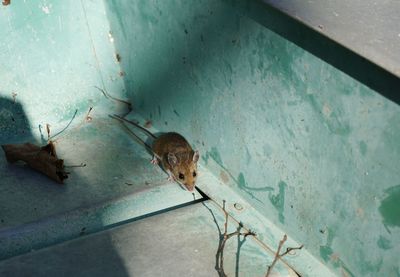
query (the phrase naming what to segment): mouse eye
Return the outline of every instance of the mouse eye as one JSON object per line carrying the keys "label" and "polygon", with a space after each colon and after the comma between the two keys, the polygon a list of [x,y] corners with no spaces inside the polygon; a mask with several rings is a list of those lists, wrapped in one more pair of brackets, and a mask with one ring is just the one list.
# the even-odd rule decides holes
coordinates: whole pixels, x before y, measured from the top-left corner
{"label": "mouse eye", "polygon": [[184,180],[184,175],[181,173],[179,173],[179,179]]}
{"label": "mouse eye", "polygon": [[195,171],[193,173],[193,177],[196,177],[197,175]]}

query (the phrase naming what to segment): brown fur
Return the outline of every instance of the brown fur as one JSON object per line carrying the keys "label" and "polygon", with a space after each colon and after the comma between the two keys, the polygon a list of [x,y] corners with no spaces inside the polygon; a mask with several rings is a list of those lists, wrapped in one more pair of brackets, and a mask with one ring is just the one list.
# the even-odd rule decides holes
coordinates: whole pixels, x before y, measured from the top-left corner
{"label": "brown fur", "polygon": [[[177,181],[185,186],[191,192],[194,188],[197,177],[197,167],[198,153],[194,151],[184,137],[176,133],[167,133],[156,138],[152,146],[153,151],[161,160],[162,165],[165,170],[171,172]],[[179,178],[180,173],[185,177],[183,179]],[[196,176],[192,176],[195,171]]]}

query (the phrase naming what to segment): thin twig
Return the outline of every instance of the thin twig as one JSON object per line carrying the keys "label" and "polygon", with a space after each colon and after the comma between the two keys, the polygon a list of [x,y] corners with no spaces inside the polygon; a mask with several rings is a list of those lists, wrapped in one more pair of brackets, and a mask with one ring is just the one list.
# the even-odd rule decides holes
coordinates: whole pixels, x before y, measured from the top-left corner
{"label": "thin twig", "polygon": [[280,254],[281,249],[286,241],[287,240],[287,236],[286,233],[283,237],[283,238],[279,243],[277,251],[276,251],[274,259],[270,266],[268,266],[268,269],[266,274],[265,277],[269,277],[273,267],[275,266],[276,262],[284,256],[288,254],[290,254],[291,251],[296,250],[301,250],[303,247],[303,245],[302,245],[298,247],[288,247],[284,253]]}
{"label": "thin twig", "polygon": [[225,277],[227,276],[224,271],[224,248],[227,241],[229,239],[234,236],[244,236],[245,238],[250,235],[252,236],[256,236],[256,235],[253,231],[249,230],[245,232],[240,232],[240,229],[244,226],[241,224],[239,224],[240,228],[233,232],[228,234],[228,221],[229,215],[225,208],[226,201],[224,199],[223,202],[223,207],[222,207],[225,217],[224,229],[224,233],[220,235],[220,241],[216,257],[217,257],[217,264],[216,269],[219,274],[220,277]]}
{"label": "thin twig", "polygon": [[85,121],[90,122],[92,119],[93,118],[89,116],[93,108],[94,107],[90,107],[89,110],[86,115],[85,120]]}
{"label": "thin twig", "polygon": [[279,254],[281,249],[283,245],[287,239],[287,235],[285,234],[283,238],[279,243],[278,248],[276,252],[275,257],[272,263],[268,268],[268,270],[266,274],[266,277],[268,277],[269,276],[271,271],[272,271],[272,269],[280,257],[280,255]]}
{"label": "thin twig", "polygon": [[72,117],[68,124],[60,131],[49,138],[49,139],[53,140],[54,143],[56,141],[60,138],[54,139],[54,138],[62,133],[69,128],[69,127],[72,123],[76,116],[78,112],[78,109],[76,109],[73,116]]}
{"label": "thin twig", "polygon": [[[272,250],[266,243],[261,240],[256,236],[254,236],[254,240],[264,249],[270,253],[275,254],[276,251]],[[285,267],[293,271],[297,276],[301,277],[301,274],[296,271],[292,266],[283,259],[281,261]],[[217,206],[221,208],[222,208],[221,204],[217,201],[211,197],[209,197],[210,202],[214,203]],[[240,224],[240,222],[233,217],[231,219],[237,223],[238,224]],[[249,230],[244,226],[242,227],[246,230]],[[218,224],[214,221],[219,229],[219,227]],[[219,234],[221,235],[221,233],[219,230]]]}
{"label": "thin twig", "polygon": [[48,141],[50,141],[50,124],[46,124],[46,128]]}
{"label": "thin twig", "polygon": [[224,237],[225,237],[227,233],[228,221],[228,213],[226,211],[225,206],[226,202],[227,201],[223,200],[223,211],[225,215],[224,233]]}
{"label": "thin twig", "polygon": [[128,104],[129,110],[130,112],[131,110],[132,104],[130,102],[114,97],[111,95],[105,90],[99,87],[95,86],[93,86],[97,89],[101,91],[104,96],[108,99],[109,98],[115,101],[126,104],[127,106]]}
{"label": "thin twig", "polygon": [[300,250],[302,249],[304,245],[302,245],[298,247],[288,247],[284,253],[280,254],[280,257],[282,257],[286,255],[286,254],[290,254],[291,251],[296,250]]}

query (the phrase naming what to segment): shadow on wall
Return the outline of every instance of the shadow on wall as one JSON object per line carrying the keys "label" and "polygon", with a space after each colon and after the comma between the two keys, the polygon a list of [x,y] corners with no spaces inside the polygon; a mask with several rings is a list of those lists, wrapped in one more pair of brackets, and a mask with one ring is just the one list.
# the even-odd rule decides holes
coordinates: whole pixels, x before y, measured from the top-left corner
{"label": "shadow on wall", "polygon": [[[121,32],[120,36],[116,35],[116,47],[121,54],[130,55],[122,58],[121,64],[126,74],[124,79],[126,89],[130,94],[130,98],[138,109],[143,109],[144,103],[161,103],[165,106],[175,107],[181,104],[178,99],[190,96],[200,97],[193,92],[192,85],[202,86],[198,73],[210,69],[206,68],[210,63],[213,68],[217,56],[210,58],[211,52],[216,54],[221,50],[220,37],[235,37],[240,23],[231,24],[233,14],[227,12],[226,6],[217,1],[209,5],[198,4],[190,8],[196,10],[196,16],[190,13],[181,14],[176,18],[165,21],[172,26],[163,26],[159,34],[154,35],[156,29],[160,30],[160,26],[168,15],[168,4],[157,7],[162,15],[154,14],[150,11],[146,10],[146,6],[151,6],[151,4],[138,2],[121,7],[115,0],[107,3],[108,7],[107,11],[110,22],[116,22],[112,32]],[[228,41],[224,46],[224,51],[229,52],[231,48],[237,46],[238,41]],[[154,111],[150,116],[150,120],[154,116],[161,116],[160,107],[145,107]],[[224,76],[224,69],[215,66],[215,77]],[[131,54],[126,47],[140,44],[140,49],[136,49],[135,54]],[[127,31],[128,26],[132,26],[132,22],[138,22],[142,24],[134,24],[138,29]],[[179,34],[172,28],[179,24]],[[184,6],[191,4],[181,2],[175,4]],[[135,30],[141,33],[137,36],[132,34]],[[146,43],[147,47],[142,47],[142,43]],[[178,112],[174,110],[175,115],[180,116]],[[184,10],[189,7],[180,7]],[[197,28],[189,28],[194,25]],[[182,87],[188,87],[185,91]],[[219,26],[218,30],[214,26]],[[186,91],[185,95],[181,93]]]}
{"label": "shadow on wall", "polygon": [[335,67],[389,99],[400,105],[400,97],[396,90],[400,85],[400,78],[382,68],[347,48],[335,42],[335,41],[303,24],[298,20],[287,15],[283,12],[266,4],[261,1],[247,1],[233,0],[232,2],[245,13],[264,26],[309,52]]}
{"label": "shadow on wall", "polygon": [[[0,97],[0,144],[11,143],[20,143],[26,141],[34,142],[34,139],[30,131],[30,123],[26,116],[20,103],[17,102],[16,99],[9,99]],[[1,92],[0,94],[5,94]]]}
{"label": "shadow on wall", "polygon": [[[8,164],[5,158],[4,152],[0,149],[0,257],[8,257],[29,252],[33,250],[17,244],[22,241],[29,245],[44,247],[49,246],[45,241],[41,243],[34,240],[40,239],[40,233],[45,225],[41,226],[42,223],[56,219],[58,215],[51,214],[52,209],[56,210],[62,203],[57,202],[62,194],[67,194],[68,190],[73,189],[73,184],[69,184],[59,185],[42,174],[35,171],[24,165],[16,164]],[[96,249],[86,249],[87,251],[77,251],[71,248],[66,251],[56,251],[51,253],[52,257],[47,260],[50,266],[39,265],[36,256],[41,253],[33,253],[21,260],[15,259],[7,261],[0,259],[0,276],[43,276],[48,274],[52,275],[56,269],[61,269],[62,275],[75,275],[81,269],[90,269],[91,275],[102,276],[129,276],[125,269],[124,263],[113,245],[111,238],[106,237]],[[40,144],[32,134],[29,120],[26,115],[21,104],[14,100],[0,97],[0,144],[6,144],[30,142],[36,144]],[[62,229],[67,227],[60,225],[51,231],[56,241],[61,239],[56,237],[64,233]],[[80,234],[69,234],[70,238],[85,234],[85,228],[80,228]],[[90,185],[85,183],[84,178],[73,176],[79,179],[79,184],[83,186]],[[30,218],[34,218],[35,222],[25,223]],[[62,224],[74,225],[74,222],[66,222]],[[73,175],[79,175],[78,171],[74,171]],[[10,245],[14,245],[16,249],[10,249]],[[89,194],[81,197],[91,198]],[[62,241],[69,238],[63,237]],[[53,240],[51,244],[57,242]],[[81,271],[80,275],[85,274]]]}

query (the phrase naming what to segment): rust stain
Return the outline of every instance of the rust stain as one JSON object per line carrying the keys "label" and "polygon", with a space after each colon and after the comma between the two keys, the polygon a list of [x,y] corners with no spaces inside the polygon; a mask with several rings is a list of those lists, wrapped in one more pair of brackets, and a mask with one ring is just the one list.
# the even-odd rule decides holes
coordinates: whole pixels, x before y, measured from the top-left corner
{"label": "rust stain", "polygon": [[229,177],[226,172],[222,171],[220,171],[220,178],[225,184],[229,182]]}
{"label": "rust stain", "polygon": [[361,218],[364,218],[365,213],[363,209],[361,208],[357,208],[356,211],[357,216]]}

